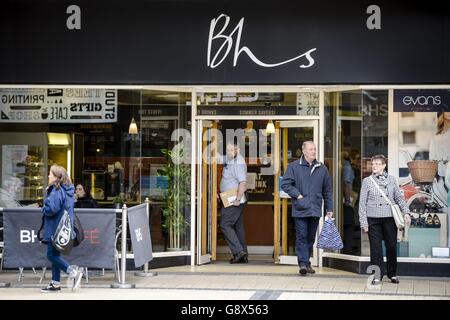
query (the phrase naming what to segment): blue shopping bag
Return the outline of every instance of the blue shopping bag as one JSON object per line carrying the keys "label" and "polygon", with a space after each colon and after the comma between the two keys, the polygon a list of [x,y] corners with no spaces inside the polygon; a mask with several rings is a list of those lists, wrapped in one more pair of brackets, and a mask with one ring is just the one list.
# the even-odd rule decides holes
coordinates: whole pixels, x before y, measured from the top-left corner
{"label": "blue shopping bag", "polygon": [[334,219],[326,217],[324,223],[323,227],[320,234],[318,243],[317,244],[317,248],[333,250],[338,250],[343,248],[343,243],[337,228],[334,223]]}

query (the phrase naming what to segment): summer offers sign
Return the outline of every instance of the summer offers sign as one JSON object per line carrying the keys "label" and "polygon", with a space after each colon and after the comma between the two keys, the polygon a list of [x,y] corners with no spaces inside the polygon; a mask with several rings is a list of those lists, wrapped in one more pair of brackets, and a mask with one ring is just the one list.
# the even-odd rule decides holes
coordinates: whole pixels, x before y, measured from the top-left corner
{"label": "summer offers sign", "polygon": [[93,122],[98,123],[117,122],[117,89],[89,89],[67,88],[63,89],[51,88],[6,88],[0,90],[0,122],[11,123],[23,122],[32,123],[84,123]]}
{"label": "summer offers sign", "polygon": [[394,112],[446,112],[450,111],[450,90],[429,89],[419,90],[411,90],[405,89],[403,90],[394,90]]}

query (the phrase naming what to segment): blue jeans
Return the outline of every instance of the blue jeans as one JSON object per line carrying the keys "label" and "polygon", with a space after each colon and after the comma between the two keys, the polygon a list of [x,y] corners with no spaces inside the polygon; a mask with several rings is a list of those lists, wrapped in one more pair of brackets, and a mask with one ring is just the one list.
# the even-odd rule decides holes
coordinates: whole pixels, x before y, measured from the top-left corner
{"label": "blue jeans", "polygon": [[60,280],[60,271],[62,270],[67,273],[68,273],[68,271],[69,263],[62,258],[60,252],[55,248],[53,246],[50,242],[48,245],[47,252],[47,256],[48,260],[52,263],[52,280],[55,281],[59,282]]}
{"label": "blue jeans", "polygon": [[312,217],[300,218],[294,217],[296,232],[296,251],[298,259],[298,265],[301,267],[310,265],[310,258],[313,252],[313,247],[319,222],[319,217]]}

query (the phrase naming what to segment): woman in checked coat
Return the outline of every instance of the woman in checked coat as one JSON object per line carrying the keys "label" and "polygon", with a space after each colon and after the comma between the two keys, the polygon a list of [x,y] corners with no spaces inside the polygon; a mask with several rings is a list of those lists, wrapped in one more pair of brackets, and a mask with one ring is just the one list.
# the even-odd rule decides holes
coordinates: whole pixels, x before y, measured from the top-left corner
{"label": "woman in checked coat", "polygon": [[[410,219],[409,210],[394,176],[389,176],[385,170],[386,166],[386,158],[382,155],[377,155],[371,158],[372,166],[372,175],[363,180],[360,193],[359,212],[359,218],[362,231],[368,233],[370,246],[370,259],[371,265],[377,265],[380,269],[381,278],[373,280],[372,284],[379,284],[384,274],[382,246],[382,241],[384,240],[386,249],[387,267],[387,275],[392,283],[400,283],[397,274],[397,254],[396,250],[397,238],[397,227],[391,211],[390,205],[385,199],[381,192],[384,192],[392,204],[398,204],[404,216],[405,223],[410,223]],[[376,188],[375,182],[380,188]]]}

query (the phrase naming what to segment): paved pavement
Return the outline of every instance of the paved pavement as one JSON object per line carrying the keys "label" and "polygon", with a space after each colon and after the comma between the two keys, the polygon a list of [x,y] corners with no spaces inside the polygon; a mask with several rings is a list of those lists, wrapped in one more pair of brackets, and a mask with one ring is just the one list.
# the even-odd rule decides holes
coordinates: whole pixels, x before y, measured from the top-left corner
{"label": "paved pavement", "polygon": [[[0,273],[0,283],[10,283],[10,287],[0,288],[0,300],[41,300],[52,299],[75,300],[79,299],[96,300],[258,300],[346,299],[355,300],[377,299],[390,300],[438,299],[450,300],[450,278],[433,278],[401,277],[400,284],[396,285],[384,280],[380,286],[375,288],[368,284],[367,275],[360,275],[324,268],[317,268],[317,274],[299,277],[297,267],[273,265],[228,265],[224,263],[215,263],[210,265],[190,267],[186,266],[156,269],[158,276],[148,277],[136,277],[133,272],[127,272],[126,283],[134,284],[136,289],[111,289],[109,285],[117,283],[114,273],[106,271],[104,275],[98,271],[90,271],[88,284],[83,278],[81,288],[74,292],[64,287],[60,293],[41,293],[39,289],[49,282],[50,272],[45,273],[47,278],[40,284],[40,270],[35,274],[31,270],[25,271],[24,276],[19,283],[17,270],[7,270]],[[61,281],[64,286],[65,277]]]}

